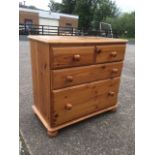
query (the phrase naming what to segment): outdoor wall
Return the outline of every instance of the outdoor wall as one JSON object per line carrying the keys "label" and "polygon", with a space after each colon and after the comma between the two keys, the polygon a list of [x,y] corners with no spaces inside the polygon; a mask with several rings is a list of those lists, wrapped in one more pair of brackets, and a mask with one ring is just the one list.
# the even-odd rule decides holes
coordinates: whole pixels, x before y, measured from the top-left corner
{"label": "outdoor wall", "polygon": [[71,24],[72,27],[78,27],[78,19],[69,17],[65,17],[61,16],[60,15],[59,26],[64,26],[64,27],[68,25],[69,24]]}
{"label": "outdoor wall", "polygon": [[42,25],[46,25],[55,26],[59,26],[59,21],[54,19],[40,18],[39,19],[39,24]]}
{"label": "outdoor wall", "polygon": [[[59,21],[55,19],[43,18],[40,17],[39,20],[39,25],[49,25],[49,27],[47,26],[44,26],[44,28],[45,28],[49,29],[47,28],[52,29],[56,29],[54,30],[48,30],[50,31],[46,30],[44,30],[48,33],[49,32],[56,32],[55,35],[58,31],[56,30],[59,28],[55,27],[52,27],[54,28],[50,27],[51,26],[59,26]],[[42,34],[42,32],[39,33]]]}
{"label": "outdoor wall", "polygon": [[19,11],[19,23],[24,24],[25,20],[25,19],[29,19],[32,20],[33,24],[39,24],[39,18],[38,13],[31,12]]}

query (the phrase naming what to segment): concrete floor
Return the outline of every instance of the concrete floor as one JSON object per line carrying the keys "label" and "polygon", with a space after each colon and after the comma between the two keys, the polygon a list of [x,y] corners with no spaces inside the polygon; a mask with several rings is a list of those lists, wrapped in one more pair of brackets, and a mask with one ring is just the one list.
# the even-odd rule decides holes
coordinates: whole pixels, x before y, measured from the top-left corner
{"label": "concrete floor", "polygon": [[20,66],[19,70],[20,74],[20,110],[19,114],[20,120],[20,132],[31,155],[134,155],[135,153],[134,129],[135,125],[134,118],[135,114],[134,113],[135,87],[134,78],[135,74],[134,70],[135,68],[134,64],[135,56],[135,45],[128,45],[127,48],[125,62],[122,77],[118,103],[119,103],[118,111],[115,113],[110,112],[103,114],[97,116],[76,124],[63,129],[60,131],[58,136],[54,138],[49,138],[45,129],[43,126],[33,113],[31,107],[33,103],[32,92],[31,71],[30,60],[29,43],[26,41],[19,41],[20,62]]}

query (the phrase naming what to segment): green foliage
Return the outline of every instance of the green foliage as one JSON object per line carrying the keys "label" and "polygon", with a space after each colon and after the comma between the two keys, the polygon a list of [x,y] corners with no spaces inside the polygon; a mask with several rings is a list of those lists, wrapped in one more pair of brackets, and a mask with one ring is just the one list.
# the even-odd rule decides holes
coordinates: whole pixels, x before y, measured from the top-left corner
{"label": "green foliage", "polygon": [[53,1],[55,0],[50,0],[49,7],[51,11],[65,13],[71,14],[75,14],[79,15],[79,27],[82,28],[87,29],[87,30],[91,28],[92,29],[99,29],[100,22],[104,22],[109,23],[112,25],[112,29],[122,33],[122,37],[134,37],[135,35],[135,12],[129,13],[125,13],[121,15],[118,14],[120,14],[119,10],[114,1],[110,0],[62,0],[62,3],[57,3]]}
{"label": "green foliage", "polygon": [[125,13],[120,16],[119,16],[115,18],[108,17],[106,20],[106,22],[111,24],[114,32],[115,30],[120,32],[122,33],[122,37],[126,37],[133,38],[135,37],[135,12],[130,12],[132,13]]}
{"label": "green foliage", "polygon": [[62,6],[61,4],[62,8],[61,6],[61,12],[64,13],[73,14],[75,9],[76,3],[77,0],[62,0]]}
{"label": "green foliage", "polygon": [[99,27],[99,22],[102,20],[106,19],[106,17],[115,17],[118,13],[118,8],[117,8],[115,3],[111,0],[62,0],[62,3],[56,3],[52,0],[50,0],[49,7],[51,11],[62,12],[60,13],[78,14],[79,16],[79,27],[88,29],[90,28],[94,28],[98,29]]}
{"label": "green foliage", "polygon": [[115,17],[119,14],[119,10],[116,6],[115,2],[108,0],[98,0],[97,5],[96,9],[95,7],[92,23],[92,27],[96,29],[99,29],[99,25],[101,21],[106,21],[104,20],[108,17]]}
{"label": "green foliage", "polygon": [[73,14],[74,12],[75,7],[76,3],[76,0],[63,0],[62,3],[58,3],[53,1],[55,0],[50,0],[50,4],[49,2],[48,7],[49,7],[51,11],[55,12],[59,12],[64,13]]}
{"label": "green foliage", "polygon": [[50,4],[49,2],[48,6],[50,9],[50,11],[55,12],[61,12],[62,4],[54,2],[54,0],[50,0]]}
{"label": "green foliage", "polygon": [[33,9],[37,9],[35,6],[31,5],[29,6],[28,7],[28,8]]}
{"label": "green foliage", "polygon": [[91,22],[93,19],[93,15],[95,8],[94,9],[95,5],[94,4],[95,0],[84,0],[86,1],[81,0],[77,0],[76,5],[74,11],[74,13],[79,15],[79,27],[81,28],[85,28],[89,29],[91,26]]}

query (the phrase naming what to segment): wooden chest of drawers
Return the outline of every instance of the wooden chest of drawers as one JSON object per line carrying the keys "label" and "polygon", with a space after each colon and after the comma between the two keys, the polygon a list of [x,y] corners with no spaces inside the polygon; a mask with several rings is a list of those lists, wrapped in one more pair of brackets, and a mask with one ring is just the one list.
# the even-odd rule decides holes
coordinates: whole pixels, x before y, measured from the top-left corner
{"label": "wooden chest of drawers", "polygon": [[31,49],[32,71],[33,83],[34,105],[32,106],[35,113],[47,129],[49,135],[52,136],[56,135],[59,129],[93,116],[110,110],[116,110],[117,104],[117,98],[119,89],[120,79],[127,40],[112,39],[97,37],[80,37],[70,36],[66,37],[62,36],[29,36]]}

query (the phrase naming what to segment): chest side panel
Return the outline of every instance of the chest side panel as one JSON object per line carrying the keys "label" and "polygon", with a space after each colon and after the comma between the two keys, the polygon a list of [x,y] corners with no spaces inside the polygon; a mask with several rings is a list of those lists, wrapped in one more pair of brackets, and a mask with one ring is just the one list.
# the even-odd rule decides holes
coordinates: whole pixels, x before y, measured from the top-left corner
{"label": "chest side panel", "polygon": [[51,97],[50,88],[51,90],[50,84],[51,86],[50,70],[49,51],[49,45],[47,44],[35,41],[31,41],[30,43],[31,47],[31,56],[32,68],[33,86],[34,104],[37,109],[48,123],[50,123],[50,113]]}

